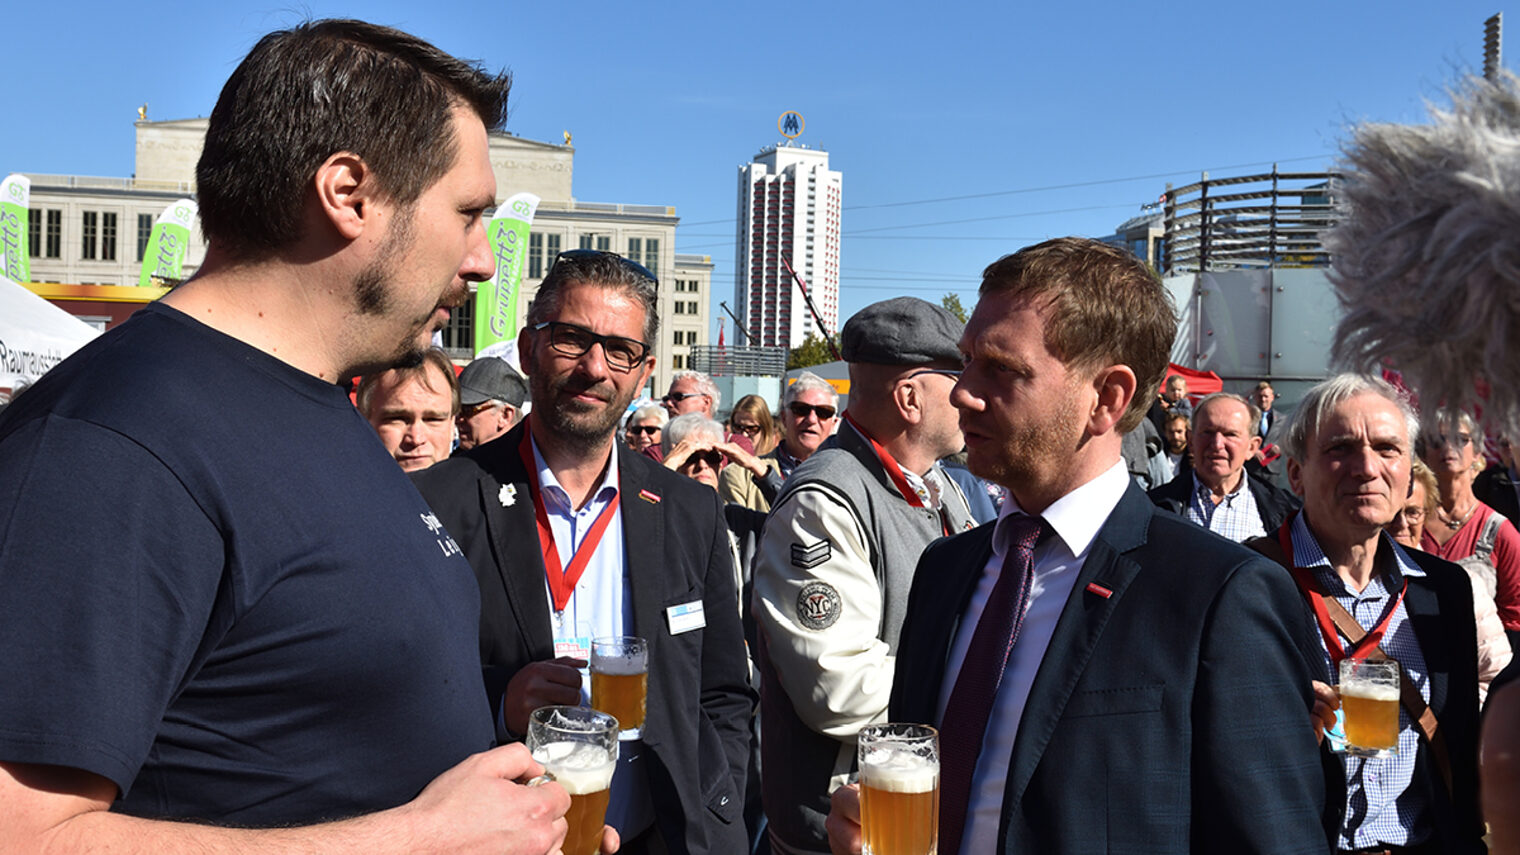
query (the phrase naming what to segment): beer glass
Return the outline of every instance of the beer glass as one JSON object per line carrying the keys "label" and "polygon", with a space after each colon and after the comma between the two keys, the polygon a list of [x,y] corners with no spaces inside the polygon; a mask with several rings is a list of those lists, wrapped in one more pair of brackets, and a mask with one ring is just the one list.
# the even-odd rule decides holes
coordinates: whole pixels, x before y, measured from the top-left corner
{"label": "beer glass", "polygon": [[939,793],[938,731],[931,726],[908,724],[882,724],[863,727],[858,736],[860,807],[864,855],[934,855],[937,851]]}
{"label": "beer glass", "polygon": [[603,834],[603,829],[618,752],[618,721],[611,716],[595,710],[569,706],[550,706],[537,709],[530,716],[526,744],[532,755],[571,796],[571,805],[566,815],[569,828],[562,850],[565,855],[598,855]]}
{"label": "beer glass", "polygon": [[648,644],[642,637],[609,637],[593,639],[590,664],[591,680],[591,706],[614,716],[622,727],[622,739],[640,738],[645,717],[648,664]]}
{"label": "beer glass", "polygon": [[1339,663],[1339,691],[1344,719],[1347,753],[1368,757],[1383,757],[1397,754],[1398,743],[1400,687],[1398,662],[1392,661],[1370,661],[1347,658]]}

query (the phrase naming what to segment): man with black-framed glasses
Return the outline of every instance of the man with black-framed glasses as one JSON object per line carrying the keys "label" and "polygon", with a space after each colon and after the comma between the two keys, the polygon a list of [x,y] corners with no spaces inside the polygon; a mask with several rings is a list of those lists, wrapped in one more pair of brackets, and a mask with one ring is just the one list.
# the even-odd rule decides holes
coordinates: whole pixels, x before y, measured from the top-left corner
{"label": "man with black-framed glasses", "polygon": [[504,739],[521,739],[531,710],[549,704],[588,703],[586,668],[592,638],[638,635],[649,645],[647,711],[642,737],[622,740],[606,821],[622,835],[624,853],[662,852],[721,855],[748,849],[742,815],[753,704],[727,532],[716,493],[615,441],[619,421],[655,367],[650,345],[658,332],[657,283],[648,270],[611,253],[579,250],[561,254],[536,294],[517,344],[533,407],[523,423],[496,441],[479,446],[421,474],[414,481],[475,569],[482,602],[480,646],[489,692]]}
{"label": "man with black-framed glasses", "polygon": [[[961,449],[963,440],[949,396],[961,371],[958,341],[963,325],[945,310],[917,298],[896,298],[865,307],[843,326],[842,344],[851,379],[850,406],[836,435],[796,468],[773,504],[754,567],[755,617],[760,630],[762,788],[774,853],[827,852],[824,824],[831,792],[855,766],[855,736],[862,725],[885,720],[897,637],[918,556],[931,541],[974,525],[965,497],[936,461]],[[833,407],[807,397],[818,389],[806,389],[787,401],[783,416],[789,435],[834,419]]]}

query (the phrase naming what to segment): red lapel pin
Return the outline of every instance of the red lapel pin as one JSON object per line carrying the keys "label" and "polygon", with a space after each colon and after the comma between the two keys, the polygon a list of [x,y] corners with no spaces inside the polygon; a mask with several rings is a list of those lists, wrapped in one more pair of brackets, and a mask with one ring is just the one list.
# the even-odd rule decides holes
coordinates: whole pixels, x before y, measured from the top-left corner
{"label": "red lapel pin", "polygon": [[653,504],[657,504],[662,501],[661,497],[645,489],[641,489],[639,493],[639,497]]}
{"label": "red lapel pin", "polygon": [[1114,594],[1112,590],[1093,581],[1086,586],[1086,591],[1106,599],[1110,598]]}

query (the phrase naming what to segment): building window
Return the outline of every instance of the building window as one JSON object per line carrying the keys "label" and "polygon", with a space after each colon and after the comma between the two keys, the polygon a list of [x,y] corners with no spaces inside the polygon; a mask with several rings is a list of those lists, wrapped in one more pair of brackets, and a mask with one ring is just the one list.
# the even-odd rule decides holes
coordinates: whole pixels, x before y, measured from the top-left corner
{"label": "building window", "polygon": [[43,211],[39,209],[29,209],[28,216],[28,253],[31,258],[41,257],[42,247],[42,221]]}
{"label": "building window", "polygon": [[61,235],[62,211],[58,209],[48,209],[46,213],[45,242],[45,258],[61,258]]}
{"label": "building window", "polygon": [[543,233],[530,233],[529,239],[528,270],[528,277],[532,279],[541,279],[543,275]]}
{"label": "building window", "polygon": [[144,258],[146,249],[149,243],[154,222],[153,214],[138,213],[137,218],[137,243],[136,260],[140,263]]}
{"label": "building window", "polygon": [[611,252],[611,235],[580,234],[579,239],[579,248],[586,250],[593,250],[604,252]]}
{"label": "building window", "polygon": [[561,252],[561,245],[562,235],[550,233],[544,235],[545,243],[545,269],[551,268]]}
{"label": "building window", "polygon": [[685,367],[685,363],[686,359],[684,355],[677,354],[672,356],[672,368],[676,370],[683,370]]}
{"label": "building window", "polygon": [[117,259],[118,237],[118,214],[114,212],[102,212],[101,217],[101,260],[112,261]]}
{"label": "building window", "polygon": [[658,278],[658,268],[659,240],[655,238],[629,238],[626,258],[644,266]]}
{"label": "building window", "polygon": [[81,259],[92,260],[97,258],[99,213],[92,211],[84,211],[82,217],[82,236]]}
{"label": "building window", "polygon": [[470,357],[474,354],[473,322],[475,294],[471,293],[463,304],[451,310],[449,321],[440,331],[441,346],[452,356]]}
{"label": "building window", "polygon": [[680,315],[686,314],[686,303],[683,301],[676,301],[674,304],[674,313]]}
{"label": "building window", "polygon": [[698,314],[698,304],[695,300],[687,303],[687,314],[695,315]]}

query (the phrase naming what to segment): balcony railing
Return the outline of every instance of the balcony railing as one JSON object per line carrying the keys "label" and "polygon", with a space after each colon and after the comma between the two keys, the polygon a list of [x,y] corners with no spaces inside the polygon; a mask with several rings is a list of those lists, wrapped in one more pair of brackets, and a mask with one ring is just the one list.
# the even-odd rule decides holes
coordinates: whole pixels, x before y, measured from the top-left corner
{"label": "balcony railing", "polygon": [[692,346],[690,350],[689,364],[693,369],[715,376],[784,376],[788,350],[782,347],[732,346]]}

